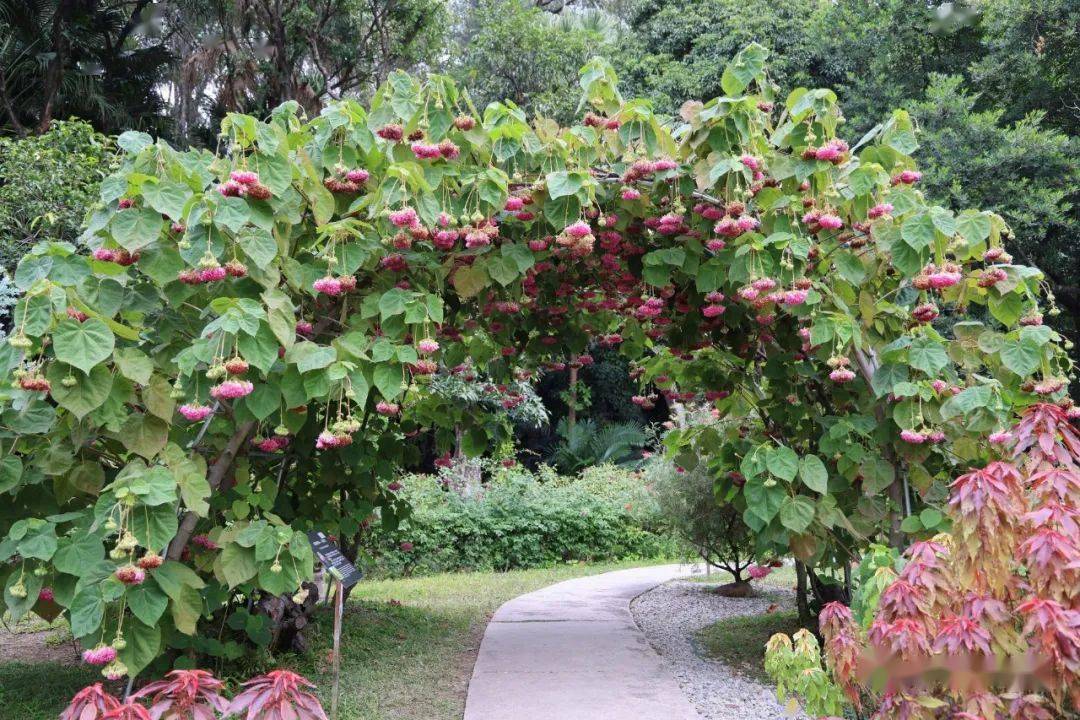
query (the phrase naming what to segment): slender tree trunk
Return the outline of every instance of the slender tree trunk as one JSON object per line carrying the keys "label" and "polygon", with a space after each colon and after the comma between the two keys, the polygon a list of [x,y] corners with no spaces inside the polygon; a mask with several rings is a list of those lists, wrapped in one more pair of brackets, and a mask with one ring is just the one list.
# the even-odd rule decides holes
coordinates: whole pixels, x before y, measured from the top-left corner
{"label": "slender tree trunk", "polygon": [[807,586],[807,573],[806,566],[800,561],[796,559],[795,564],[797,580],[796,591],[796,598],[799,622],[804,625],[809,625],[812,620],[809,608]]}
{"label": "slender tree trunk", "polygon": [[[240,450],[248,440],[258,424],[254,421],[249,421],[238,426],[219,457],[210,468],[207,477],[211,492],[217,491]],[[199,520],[199,516],[192,511],[186,511],[181,520],[177,533],[169,545],[166,555],[168,559],[179,560],[183,551],[187,545]]]}
{"label": "slender tree trunk", "polygon": [[55,109],[55,101],[61,85],[64,73],[64,64],[67,60],[68,50],[68,43],[64,33],[64,25],[69,15],[73,12],[75,3],[71,0],[60,0],[53,15],[50,39],[53,56],[46,65],[41,97],[42,97],[41,113],[37,129],[38,133],[45,133],[50,127]]}
{"label": "slender tree trunk", "polygon": [[578,367],[569,367],[569,374],[568,404],[567,425],[568,433],[573,431],[576,422]]}

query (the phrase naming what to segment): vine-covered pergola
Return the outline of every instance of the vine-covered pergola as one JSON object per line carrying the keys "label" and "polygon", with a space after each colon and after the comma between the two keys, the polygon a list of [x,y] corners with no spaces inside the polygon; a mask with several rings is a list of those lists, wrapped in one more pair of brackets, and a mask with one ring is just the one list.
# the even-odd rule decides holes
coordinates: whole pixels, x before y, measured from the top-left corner
{"label": "vine-covered pergola", "polygon": [[733,503],[754,533],[761,558],[793,555],[811,567],[839,567],[877,540],[900,546],[950,528],[945,509],[951,477],[998,456],[1017,412],[1063,399],[1070,363],[1041,317],[1042,273],[1010,262],[1005,223],[991,212],[938,207],[920,191],[915,128],[905,111],[896,111],[863,137],[843,139],[843,116],[832,90],[800,88],[780,99],[765,70],[765,49],[752,44],[723,71],[724,97],[683,106],[679,118],[660,119],[645,100],[622,98],[611,66],[598,58],[582,69],[582,121],[569,129],[497,102],[480,112],[448,78],[393,74],[365,108],[353,100],[334,103],[313,119],[286,103],[265,119],[231,113],[222,123],[220,151],[176,150],[137,131],[121,134],[119,169],[105,180],[79,246],[45,241],[21,261],[14,279],[24,294],[0,362],[14,380],[2,393],[0,481],[0,579],[11,616],[66,614],[84,648],[111,648],[106,674],[139,673],[168,649],[227,654],[198,633],[202,622],[242,609],[242,597],[295,593],[313,571],[306,528],[326,529],[350,549],[373,512],[392,524],[408,510],[388,487],[398,469],[416,461],[419,433],[433,433],[440,452],[456,446],[477,455],[501,439],[506,424],[427,389],[432,376],[471,368],[498,384],[508,409],[536,374],[575,367],[594,345],[616,348],[638,364],[639,402],[707,403],[738,424],[692,426],[667,435],[668,450],[682,467],[708,467],[720,502]]}

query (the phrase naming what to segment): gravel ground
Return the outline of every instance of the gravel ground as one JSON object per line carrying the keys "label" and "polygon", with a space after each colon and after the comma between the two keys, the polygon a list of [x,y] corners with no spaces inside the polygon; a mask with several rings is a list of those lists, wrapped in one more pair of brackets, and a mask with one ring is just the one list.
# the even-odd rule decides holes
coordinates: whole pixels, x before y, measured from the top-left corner
{"label": "gravel ground", "polygon": [[726,617],[763,613],[769,605],[781,598],[783,607],[794,607],[794,594],[769,588],[768,597],[740,599],[726,598],[709,592],[711,585],[695,582],[676,580],[657,587],[634,600],[631,607],[632,614],[650,642],[664,659],[701,716],[707,720],[789,720],[790,716],[776,700],[774,689],[733,671],[723,663],[701,657],[695,652],[693,637],[700,629]]}

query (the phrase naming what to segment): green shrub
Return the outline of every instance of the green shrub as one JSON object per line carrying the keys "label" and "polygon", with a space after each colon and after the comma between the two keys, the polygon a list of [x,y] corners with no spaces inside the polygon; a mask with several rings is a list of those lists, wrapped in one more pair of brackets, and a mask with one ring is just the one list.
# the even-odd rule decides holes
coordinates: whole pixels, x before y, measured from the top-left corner
{"label": "green shrub", "polygon": [[655,483],[658,503],[661,513],[671,525],[673,531],[703,559],[712,565],[728,571],[736,583],[746,581],[743,575],[753,560],[754,540],[739,511],[729,502],[725,502],[714,494],[714,480],[711,474],[700,467],[694,470],[679,470],[668,459],[656,458],[646,466],[647,477]]}
{"label": "green shrub", "polygon": [[375,529],[369,540],[374,563],[368,570],[375,574],[429,573],[462,570],[507,570],[549,566],[561,562],[673,557],[677,548],[661,519],[655,501],[638,475],[611,467],[595,468],[576,478],[553,477],[548,469],[534,475],[518,467],[495,473],[480,493],[468,498],[444,489],[438,476],[415,475],[404,478],[401,492],[413,505],[412,515],[395,531]]}
{"label": "green shrub", "polygon": [[0,263],[9,270],[39,240],[75,242],[88,208],[97,200],[99,182],[108,173],[113,150],[111,141],[83,121],[72,120],[66,122],[54,121],[47,133],[21,138],[0,138]]}

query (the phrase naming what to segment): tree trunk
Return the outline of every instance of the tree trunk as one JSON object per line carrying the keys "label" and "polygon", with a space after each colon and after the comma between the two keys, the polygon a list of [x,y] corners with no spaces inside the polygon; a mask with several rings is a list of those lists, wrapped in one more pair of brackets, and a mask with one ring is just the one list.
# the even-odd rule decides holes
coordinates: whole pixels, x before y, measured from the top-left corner
{"label": "tree trunk", "polygon": [[578,367],[570,366],[569,371],[568,406],[567,423],[567,428],[568,434],[572,432],[576,423],[577,395]]}
{"label": "tree trunk", "polygon": [[797,578],[796,593],[796,598],[799,623],[805,625],[809,625],[812,621],[809,607],[807,589],[807,574],[805,565],[800,561],[796,559],[795,564]]}
{"label": "tree trunk", "polygon": [[[248,421],[237,427],[218,459],[210,468],[207,477],[211,492],[216,491],[220,486],[237,455],[239,451],[244,445],[258,424],[254,421]],[[189,510],[182,516],[177,533],[170,543],[166,553],[167,558],[173,560],[179,560],[191,537],[199,519],[199,515]]]}

